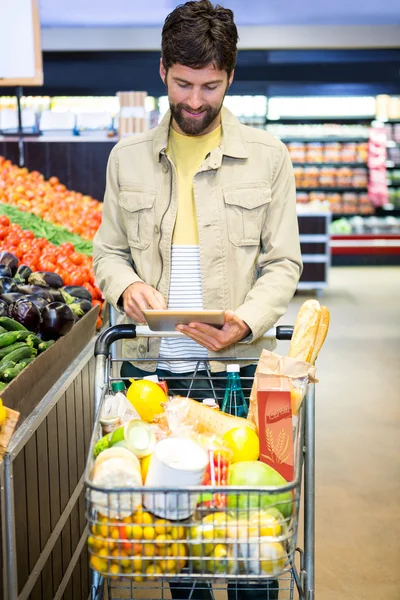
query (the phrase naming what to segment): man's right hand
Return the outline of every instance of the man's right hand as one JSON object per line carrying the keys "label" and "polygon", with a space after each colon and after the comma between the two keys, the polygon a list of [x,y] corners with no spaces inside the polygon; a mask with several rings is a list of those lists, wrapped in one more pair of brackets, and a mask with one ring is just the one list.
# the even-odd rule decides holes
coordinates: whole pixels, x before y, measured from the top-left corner
{"label": "man's right hand", "polygon": [[156,289],[149,285],[141,282],[135,282],[126,288],[122,294],[124,311],[127,315],[139,323],[145,323],[145,318],[142,312],[144,310],[166,310],[166,304],[164,298]]}

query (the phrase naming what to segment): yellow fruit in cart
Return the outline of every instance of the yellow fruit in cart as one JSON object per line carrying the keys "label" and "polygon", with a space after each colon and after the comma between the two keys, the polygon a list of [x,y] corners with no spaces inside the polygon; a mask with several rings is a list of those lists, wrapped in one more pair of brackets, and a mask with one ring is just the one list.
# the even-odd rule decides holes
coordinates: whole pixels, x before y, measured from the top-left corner
{"label": "yellow fruit in cart", "polygon": [[177,561],[179,558],[179,569],[183,569],[186,564],[189,550],[187,544],[181,543],[175,543],[171,545],[171,556],[175,558]]}
{"label": "yellow fruit in cart", "polygon": [[144,579],[142,573],[140,572],[136,573],[134,572],[133,580],[137,583],[143,582]]}
{"label": "yellow fruit in cart", "polygon": [[172,528],[172,523],[164,519],[156,519],[155,522],[155,529],[156,535],[167,534],[171,532]]}
{"label": "yellow fruit in cart", "polygon": [[7,417],[7,411],[6,409],[3,405],[2,399],[0,397],[0,426],[4,423]]}
{"label": "yellow fruit in cart", "polygon": [[141,472],[143,483],[145,483],[149,467],[152,454],[149,455],[141,459]]}
{"label": "yellow fruit in cart", "polygon": [[277,519],[273,516],[266,513],[261,512],[257,515],[251,517],[248,530],[249,532],[249,537],[278,537],[281,533],[282,529],[280,524]]}
{"label": "yellow fruit in cart", "polygon": [[171,529],[171,534],[170,534],[173,539],[177,541],[180,540],[184,540],[186,537],[185,532],[185,528],[182,526],[173,526]]}
{"label": "yellow fruit in cart", "polygon": [[143,570],[143,559],[138,557],[134,557],[133,560],[133,571],[136,572],[142,572]]}
{"label": "yellow fruit in cart", "polygon": [[261,543],[259,546],[260,568],[261,574],[276,575],[283,571],[287,563],[288,557],[281,543],[275,542],[271,543]]}
{"label": "yellow fruit in cart", "polygon": [[165,559],[167,560],[162,560],[158,563],[163,574],[172,573],[177,573],[177,563],[175,560],[171,559]]}
{"label": "yellow fruit in cart", "polygon": [[148,576],[147,579],[152,580],[153,580],[158,576],[162,574],[161,570],[159,566],[154,564],[150,564],[146,569],[146,575]]}
{"label": "yellow fruit in cart", "polygon": [[127,535],[129,539],[133,539],[137,540],[142,539],[143,535],[143,528],[139,525],[134,525],[130,526],[126,526]]}
{"label": "yellow fruit in cart", "polygon": [[140,509],[135,512],[135,513],[133,517],[133,523],[141,525],[149,525],[153,523],[153,519],[152,515],[148,512],[141,509]]}
{"label": "yellow fruit in cart", "polygon": [[107,573],[108,565],[107,560],[102,559],[97,556],[92,555],[90,558],[89,563],[91,568],[96,571],[103,574]]}
{"label": "yellow fruit in cart", "polygon": [[156,546],[153,544],[147,543],[143,545],[143,555],[146,557],[154,557],[156,554]]}
{"label": "yellow fruit in cart", "polygon": [[152,526],[145,526],[143,529],[143,539],[147,541],[150,541],[155,539],[156,535],[155,528]]}
{"label": "yellow fruit in cart", "polygon": [[120,569],[119,565],[115,564],[112,564],[110,567],[109,571],[111,580],[112,579],[117,579],[120,574]]}
{"label": "yellow fruit in cart", "polygon": [[166,402],[167,398],[164,392],[158,384],[148,380],[134,380],[131,384],[127,391],[126,396],[143,420],[148,422],[152,422],[157,414],[164,412],[162,404]]}
{"label": "yellow fruit in cart", "polygon": [[223,436],[224,441],[228,446],[232,453],[230,460],[232,463],[244,461],[253,461],[258,460],[260,453],[260,445],[258,436],[253,429],[245,426],[234,428],[226,432]]}
{"label": "yellow fruit in cart", "polygon": [[93,551],[96,552],[102,548],[103,546],[103,542],[97,538],[92,536],[89,536],[87,540],[88,547]]}
{"label": "yellow fruit in cart", "polygon": [[110,535],[111,539],[115,540],[119,540],[120,536],[119,529],[118,527],[111,527],[110,530]]}
{"label": "yellow fruit in cart", "polygon": [[159,534],[161,535],[157,535],[155,539],[155,543],[158,548],[162,548],[166,546],[171,542],[173,541],[173,539],[171,535],[167,534]]}
{"label": "yellow fruit in cart", "polygon": [[132,515],[125,517],[122,519],[122,523],[127,524],[129,524],[133,522],[133,513]]}

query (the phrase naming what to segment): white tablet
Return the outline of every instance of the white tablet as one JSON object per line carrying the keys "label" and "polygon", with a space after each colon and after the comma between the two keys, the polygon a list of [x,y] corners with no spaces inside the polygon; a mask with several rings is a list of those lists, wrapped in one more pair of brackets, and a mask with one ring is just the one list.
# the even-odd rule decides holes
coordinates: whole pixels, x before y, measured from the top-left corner
{"label": "white tablet", "polygon": [[176,310],[142,310],[148,325],[152,331],[174,331],[176,326],[180,324],[187,325],[194,322],[204,323],[215,327],[221,329],[225,321],[225,314],[223,310],[184,310],[180,311]]}

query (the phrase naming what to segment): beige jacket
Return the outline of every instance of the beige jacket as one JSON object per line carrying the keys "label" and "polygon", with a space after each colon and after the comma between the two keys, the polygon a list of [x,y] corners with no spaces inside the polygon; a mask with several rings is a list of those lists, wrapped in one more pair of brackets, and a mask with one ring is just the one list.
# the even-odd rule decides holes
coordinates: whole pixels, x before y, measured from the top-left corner
{"label": "beige jacket", "polygon": [[[226,109],[222,109],[222,145],[206,156],[194,178],[194,194],[198,221],[204,309],[231,309],[250,326],[252,335],[243,342],[224,349],[219,353],[210,352],[211,368],[215,372],[224,368],[218,357],[256,358],[263,348],[273,348],[275,343],[261,337],[284,313],[296,289],[302,267],[296,211],[295,183],[289,154],[284,145],[267,132],[244,126]],[[171,116],[169,112],[158,127],[144,134],[125,139],[114,147],[109,158],[102,224],[94,240],[94,265],[97,282],[109,302],[120,310],[118,302],[124,290],[134,282],[142,281],[154,287],[168,300],[171,259],[171,244],[177,208],[177,191],[176,170],[166,151]],[[158,358],[160,338],[134,340],[125,344],[125,357]],[[147,370],[156,370],[156,361],[140,365]]]}

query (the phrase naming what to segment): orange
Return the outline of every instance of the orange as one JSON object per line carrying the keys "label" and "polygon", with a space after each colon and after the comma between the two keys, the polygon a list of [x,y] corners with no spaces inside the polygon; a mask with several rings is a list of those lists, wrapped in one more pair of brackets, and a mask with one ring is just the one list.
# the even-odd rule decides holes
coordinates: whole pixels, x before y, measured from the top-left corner
{"label": "orange", "polygon": [[162,404],[166,402],[167,399],[165,394],[161,388],[154,382],[147,380],[134,380],[131,384],[127,391],[126,396],[143,420],[148,422],[152,422],[157,414],[164,412]]}

